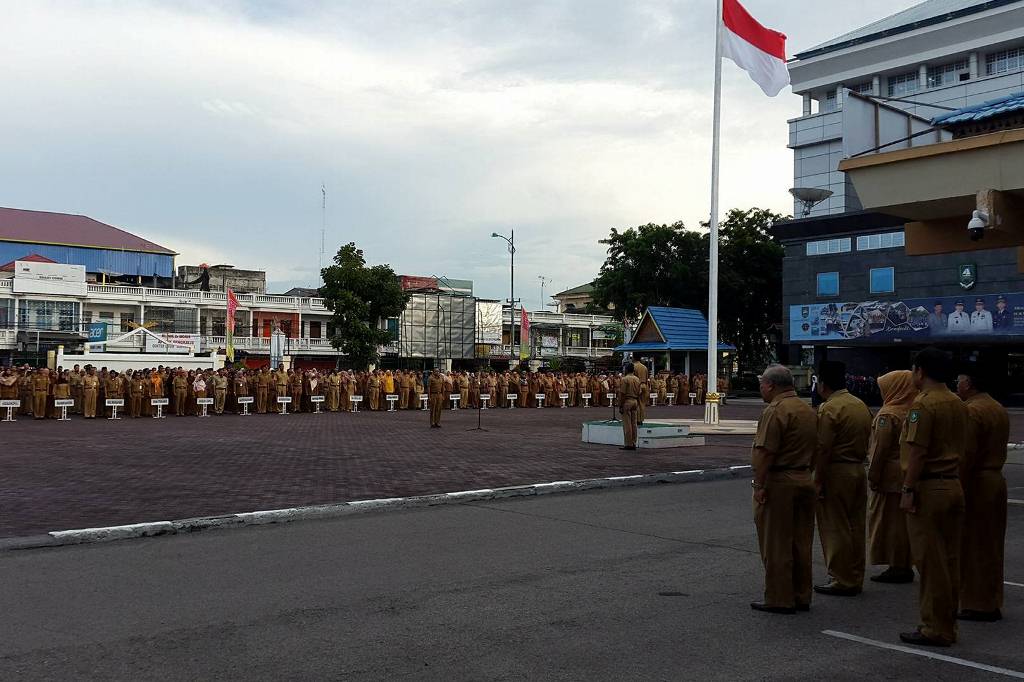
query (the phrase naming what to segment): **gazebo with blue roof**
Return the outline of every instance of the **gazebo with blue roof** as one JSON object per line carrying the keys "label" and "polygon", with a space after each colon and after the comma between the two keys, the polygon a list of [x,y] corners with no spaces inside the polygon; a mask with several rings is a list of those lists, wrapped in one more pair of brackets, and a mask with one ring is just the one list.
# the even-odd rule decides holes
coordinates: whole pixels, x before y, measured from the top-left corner
{"label": "gazebo with blue roof", "polygon": [[[631,352],[634,357],[649,358],[658,358],[660,362],[655,363],[655,371],[669,369],[688,373],[705,372],[707,367],[708,323],[703,314],[696,309],[652,306],[645,311],[629,342],[616,348],[620,352]],[[736,349],[732,344],[718,343],[719,354],[734,353]],[[719,367],[725,367],[729,364],[720,362]]]}

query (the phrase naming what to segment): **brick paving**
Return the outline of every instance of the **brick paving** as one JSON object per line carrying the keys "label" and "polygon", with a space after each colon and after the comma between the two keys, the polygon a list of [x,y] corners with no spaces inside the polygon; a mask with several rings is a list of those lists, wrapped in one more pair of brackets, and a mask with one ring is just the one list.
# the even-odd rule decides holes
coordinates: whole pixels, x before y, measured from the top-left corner
{"label": "brick paving", "polygon": [[[24,417],[16,423],[0,423],[0,537],[30,535],[55,530],[164,520],[363,499],[426,494],[564,480],[748,464],[750,436],[710,436],[706,447],[625,452],[613,447],[580,443],[581,422],[608,417],[611,409],[544,409],[483,411],[484,431],[466,431],[477,424],[475,411],[444,412],[442,430],[429,430],[426,412],[233,416],[106,421],[36,422]],[[653,418],[701,418],[702,407],[648,408]],[[755,419],[760,410],[756,405],[730,407],[724,418]]]}

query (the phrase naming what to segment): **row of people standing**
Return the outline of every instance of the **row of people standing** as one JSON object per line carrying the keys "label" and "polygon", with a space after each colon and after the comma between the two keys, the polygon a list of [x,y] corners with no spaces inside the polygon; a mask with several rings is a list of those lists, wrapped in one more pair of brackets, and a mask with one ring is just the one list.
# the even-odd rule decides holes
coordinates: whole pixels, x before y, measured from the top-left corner
{"label": "row of people standing", "polygon": [[977,366],[966,366],[956,378],[956,394],[948,388],[950,359],[938,349],[925,349],[916,356],[912,371],[894,371],[877,378],[884,405],[873,418],[865,404],[847,390],[843,363],[825,362],[819,370],[818,390],[824,400],[816,412],[796,395],[788,368],[770,366],[760,378],[760,391],[767,405],[759,421],[753,448],[753,511],[765,572],[765,600],[750,604],[753,609],[777,613],[793,613],[810,608],[812,590],[811,557],[815,520],[828,573],[828,581],[812,587],[815,593],[852,598],[862,593],[866,561],[888,567],[871,580],[889,583],[913,583],[915,566],[919,577],[920,622],[916,630],[899,635],[907,643],[947,647],[958,640],[957,620],[992,621],[1002,619],[1003,557],[1007,512],[1007,486],[1001,470],[1006,460],[1009,423],[1007,411],[986,392],[986,372]]}
{"label": "row of people standing", "polygon": [[[108,399],[124,399],[122,416],[147,417],[157,413],[152,398],[167,399],[165,414],[182,416],[203,414],[201,399],[213,400],[204,413],[271,412],[353,411],[359,402],[359,409],[372,411],[394,409],[420,409],[427,388],[428,374],[410,370],[379,370],[367,372],[307,369],[254,369],[188,370],[163,366],[119,372],[104,367],[76,366],[70,369],[6,368],[0,375],[0,399],[21,399],[20,414],[40,419],[57,416],[53,400],[70,399],[75,402],[69,413],[91,418],[112,412],[105,404]],[[438,372],[446,396],[444,408],[476,409],[486,402],[488,407],[510,408],[509,396],[515,396],[512,402],[519,407],[557,407],[610,406],[622,383],[622,373],[504,372],[453,372]],[[643,381],[644,404],[686,404],[692,392],[696,404],[703,404],[706,394],[706,377],[664,372]],[[245,408],[239,398],[252,397],[251,406]],[[289,398],[291,403],[281,404],[277,398]],[[458,394],[458,402],[447,399]]]}

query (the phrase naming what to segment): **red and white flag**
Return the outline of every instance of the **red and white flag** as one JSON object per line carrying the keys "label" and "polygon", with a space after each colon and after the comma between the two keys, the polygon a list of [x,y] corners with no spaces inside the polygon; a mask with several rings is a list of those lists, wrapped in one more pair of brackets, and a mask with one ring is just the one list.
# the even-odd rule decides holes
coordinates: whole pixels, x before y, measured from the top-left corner
{"label": "red and white flag", "polygon": [[790,81],[785,51],[786,35],[765,27],[755,20],[737,0],[722,0],[723,24],[721,28],[722,44],[722,55],[730,59],[747,72],[768,96],[775,97]]}

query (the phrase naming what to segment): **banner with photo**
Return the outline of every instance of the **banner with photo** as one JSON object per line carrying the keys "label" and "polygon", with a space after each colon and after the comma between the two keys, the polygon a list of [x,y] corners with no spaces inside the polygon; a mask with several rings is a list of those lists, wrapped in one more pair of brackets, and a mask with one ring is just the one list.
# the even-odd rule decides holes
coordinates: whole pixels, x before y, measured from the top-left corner
{"label": "banner with photo", "polygon": [[1015,293],[908,299],[892,301],[839,302],[790,306],[790,341],[834,341],[851,340],[874,341],[942,339],[950,340],[962,337],[1024,336],[1024,293]]}

